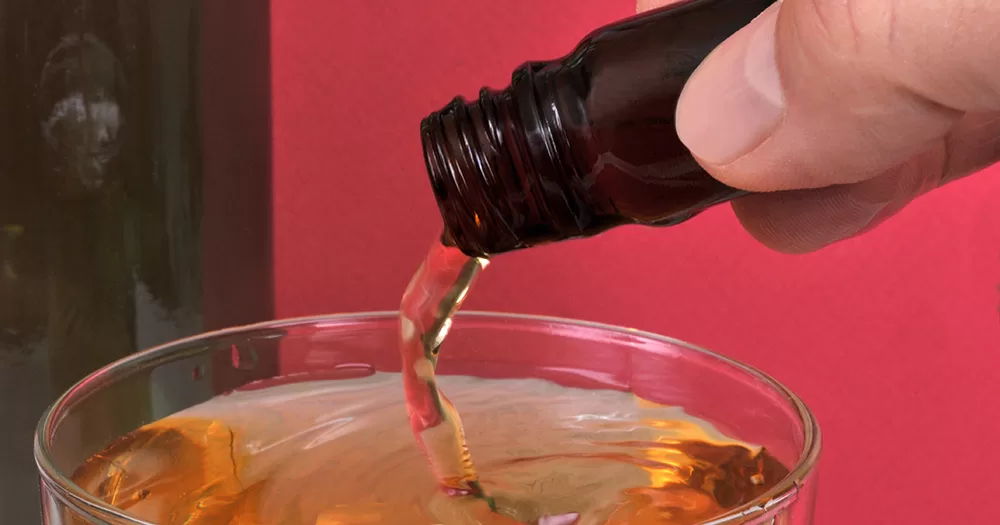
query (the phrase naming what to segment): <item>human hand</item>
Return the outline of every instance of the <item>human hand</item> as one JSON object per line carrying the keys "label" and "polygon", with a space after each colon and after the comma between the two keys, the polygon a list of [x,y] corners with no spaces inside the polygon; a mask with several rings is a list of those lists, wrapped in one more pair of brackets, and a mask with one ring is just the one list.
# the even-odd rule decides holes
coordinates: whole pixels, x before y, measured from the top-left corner
{"label": "human hand", "polygon": [[[746,230],[767,246],[783,252],[805,253],[870,229],[925,192],[1000,161],[1000,2],[993,0],[783,0],[713,51],[690,79],[680,99],[677,115],[677,134],[708,172],[729,186],[759,192],[733,202],[733,208]],[[639,12],[668,4],[678,0],[636,0]]]}

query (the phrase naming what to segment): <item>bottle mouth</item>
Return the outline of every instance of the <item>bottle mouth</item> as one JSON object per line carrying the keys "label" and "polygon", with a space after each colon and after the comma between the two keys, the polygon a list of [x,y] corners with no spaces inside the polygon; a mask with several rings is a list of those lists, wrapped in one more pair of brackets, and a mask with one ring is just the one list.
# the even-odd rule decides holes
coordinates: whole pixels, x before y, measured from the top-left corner
{"label": "bottle mouth", "polygon": [[484,89],[479,99],[471,103],[459,96],[441,110],[426,117],[421,124],[421,137],[426,167],[445,228],[445,237],[467,255],[481,257],[518,249],[524,246],[525,197],[518,179],[518,164],[507,141],[509,134],[503,131],[504,119],[498,119],[494,98],[500,95]]}

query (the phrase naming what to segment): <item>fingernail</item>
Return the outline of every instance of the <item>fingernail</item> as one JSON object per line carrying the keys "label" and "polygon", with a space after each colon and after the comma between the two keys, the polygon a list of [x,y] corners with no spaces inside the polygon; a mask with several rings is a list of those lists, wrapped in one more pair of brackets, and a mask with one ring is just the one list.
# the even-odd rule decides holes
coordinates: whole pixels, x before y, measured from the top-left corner
{"label": "fingernail", "polygon": [[734,161],[759,145],[774,131],[784,114],[785,103],[775,57],[775,30],[780,1],[726,41],[710,54],[689,80],[680,98],[677,111],[677,130],[680,138],[696,157],[713,164],[724,164]]}

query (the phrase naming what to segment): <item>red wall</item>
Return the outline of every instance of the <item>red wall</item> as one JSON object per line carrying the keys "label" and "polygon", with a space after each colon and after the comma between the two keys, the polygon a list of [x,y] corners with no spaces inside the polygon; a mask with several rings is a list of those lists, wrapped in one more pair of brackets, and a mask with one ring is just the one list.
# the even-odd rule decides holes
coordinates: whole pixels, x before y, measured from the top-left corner
{"label": "red wall", "polygon": [[[1000,508],[992,504],[1000,449],[992,443],[1000,432],[1000,288],[1000,172],[959,183],[922,200],[872,234],[808,256],[780,256],[757,245],[740,230],[729,209],[718,210],[670,230],[626,229],[594,239],[502,256],[483,277],[468,307],[576,317],[634,326],[687,339],[759,366],[798,391],[819,415],[826,439],[817,523],[909,523],[1000,523]],[[481,84],[502,85],[519,61],[562,55],[589,29],[632,13],[631,0],[570,0],[479,2],[436,0],[432,2],[299,0],[273,3],[274,234],[276,311],[278,316],[395,308],[405,284],[440,225],[423,170],[417,133],[419,119],[458,92],[473,94]]]}

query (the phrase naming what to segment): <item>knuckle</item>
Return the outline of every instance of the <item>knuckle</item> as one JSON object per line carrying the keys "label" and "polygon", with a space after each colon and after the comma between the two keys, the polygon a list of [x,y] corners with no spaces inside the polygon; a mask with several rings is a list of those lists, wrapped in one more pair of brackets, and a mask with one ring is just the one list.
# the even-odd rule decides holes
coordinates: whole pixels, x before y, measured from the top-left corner
{"label": "knuckle", "polygon": [[822,41],[826,47],[834,49],[842,56],[849,56],[854,59],[882,55],[896,38],[897,19],[899,4],[899,0],[809,0],[799,4],[806,4],[807,9],[800,9],[799,17],[802,25],[815,28],[814,36]]}

